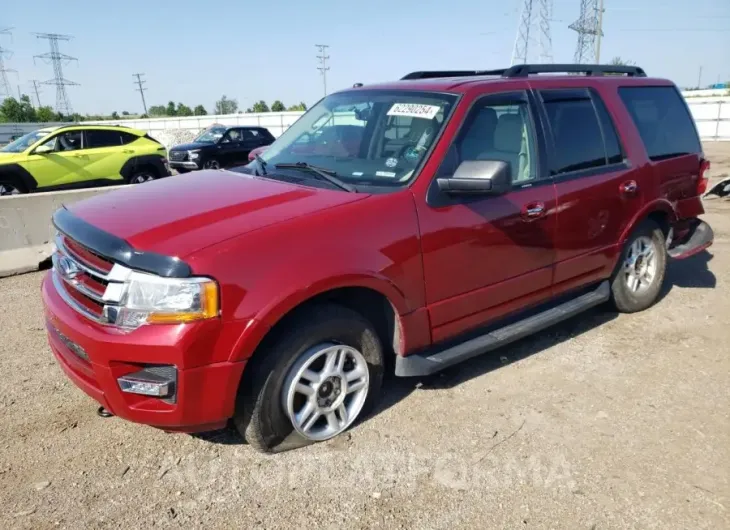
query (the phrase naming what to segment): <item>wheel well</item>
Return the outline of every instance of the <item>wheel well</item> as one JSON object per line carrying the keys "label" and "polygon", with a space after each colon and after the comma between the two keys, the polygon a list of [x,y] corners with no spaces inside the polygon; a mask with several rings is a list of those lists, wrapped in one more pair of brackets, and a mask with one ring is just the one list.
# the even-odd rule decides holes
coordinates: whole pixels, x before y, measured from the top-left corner
{"label": "wheel well", "polygon": [[661,210],[657,210],[649,214],[647,218],[657,223],[662,230],[665,237],[668,235],[670,227],[670,221],[669,214],[665,211]]}
{"label": "wheel well", "polygon": [[[372,324],[383,346],[386,369],[394,369],[394,353],[401,351],[401,331],[396,310],[386,296],[372,289],[361,287],[345,287],[324,292],[308,299],[291,310],[280,319],[267,333],[256,348],[248,363],[252,367],[256,365],[258,353],[267,349],[268,345],[281,335],[281,330],[285,328],[294,317],[316,305],[329,303],[344,306],[358,313]],[[252,375],[255,370],[251,370],[247,367],[244,371],[244,380],[247,374]]]}
{"label": "wheel well", "polygon": [[147,170],[152,172],[159,177],[160,176],[158,168],[153,164],[146,162],[140,164],[135,166],[130,176],[130,177],[137,173],[141,171]]}

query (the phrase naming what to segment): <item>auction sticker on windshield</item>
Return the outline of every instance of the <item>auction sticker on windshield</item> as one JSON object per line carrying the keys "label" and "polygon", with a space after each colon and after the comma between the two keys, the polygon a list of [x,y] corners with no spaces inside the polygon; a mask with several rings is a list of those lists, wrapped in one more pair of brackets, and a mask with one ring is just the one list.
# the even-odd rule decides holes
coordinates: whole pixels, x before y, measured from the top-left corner
{"label": "auction sticker on windshield", "polygon": [[423,104],[403,103],[395,103],[390,109],[387,114],[390,116],[399,116],[429,119],[433,119],[437,114],[441,107],[439,106]]}

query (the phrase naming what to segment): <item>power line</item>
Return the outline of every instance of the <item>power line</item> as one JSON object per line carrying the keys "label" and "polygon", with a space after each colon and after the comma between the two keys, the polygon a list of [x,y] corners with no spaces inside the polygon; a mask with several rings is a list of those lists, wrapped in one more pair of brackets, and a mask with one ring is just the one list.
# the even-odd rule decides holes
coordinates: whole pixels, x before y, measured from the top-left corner
{"label": "power line", "polygon": [[319,44],[314,45],[318,48],[319,54],[317,57],[319,61],[319,65],[317,68],[320,72],[323,78],[324,94],[326,97],[327,93],[327,71],[331,69],[327,65],[327,61],[330,57],[327,54],[327,50],[329,47],[329,45]]}
{"label": "power line", "polygon": [[79,84],[65,78],[63,72],[63,65],[78,59],[61,53],[59,49],[59,41],[69,41],[73,36],[49,33],[35,33],[37,38],[48,40],[50,45],[50,52],[33,56],[53,65],[54,73],[54,79],[46,81],[41,84],[56,86],[56,111],[67,116],[74,114],[72,108],[65,86],[74,86]]}
{"label": "power line", "polygon": [[[5,57],[11,57],[13,52],[0,46],[0,101],[12,96],[12,92],[8,78],[7,73],[17,71],[6,68],[4,61]],[[0,35],[5,35],[12,36],[11,29],[13,28],[0,29]]]}
{"label": "power line", "polygon": [[145,99],[144,93],[147,89],[142,86],[147,82],[142,80],[141,76],[146,75],[143,73],[136,73],[132,76],[137,78],[136,84],[138,85],[138,88],[135,90],[140,92],[142,100],[145,115],[148,115],[147,107]]}

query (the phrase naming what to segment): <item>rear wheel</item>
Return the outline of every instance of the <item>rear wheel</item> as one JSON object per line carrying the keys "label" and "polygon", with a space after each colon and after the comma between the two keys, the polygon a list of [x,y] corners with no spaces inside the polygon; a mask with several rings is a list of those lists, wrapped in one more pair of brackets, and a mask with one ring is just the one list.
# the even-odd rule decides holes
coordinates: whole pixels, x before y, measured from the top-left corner
{"label": "rear wheel", "polygon": [[150,168],[145,168],[138,170],[136,170],[130,178],[129,181],[132,184],[140,184],[145,182],[149,182],[157,179],[158,175],[156,171]]}
{"label": "rear wheel", "polygon": [[257,364],[246,369],[252,371],[241,385],[234,422],[237,428],[251,446],[262,452],[270,452],[293,436],[306,443],[324,441],[340,434],[365,415],[376,401],[381,388],[383,373],[383,356],[380,342],[372,325],[359,314],[347,308],[334,305],[326,305],[317,307],[293,319],[279,338],[268,344],[257,356]]}
{"label": "rear wheel", "polygon": [[632,233],[624,248],[619,263],[612,279],[612,290],[613,300],[618,310],[622,312],[629,313],[640,311],[650,307],[656,300],[660,292],[665,276],[667,257],[664,234],[660,227],[652,221],[645,221]]}

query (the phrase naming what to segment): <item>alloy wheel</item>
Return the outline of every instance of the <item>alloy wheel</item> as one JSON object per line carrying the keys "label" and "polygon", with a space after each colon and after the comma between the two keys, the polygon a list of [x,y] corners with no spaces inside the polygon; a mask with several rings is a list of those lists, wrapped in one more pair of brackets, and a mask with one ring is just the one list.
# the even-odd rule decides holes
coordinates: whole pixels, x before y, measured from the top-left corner
{"label": "alloy wheel", "polygon": [[641,236],[634,241],[629,248],[623,264],[624,279],[630,292],[637,294],[643,293],[650,288],[657,274],[658,267],[656,246],[653,240],[646,236]]}
{"label": "alloy wheel", "polygon": [[20,195],[20,190],[14,186],[3,182],[0,186],[0,196]]}
{"label": "alloy wheel", "polygon": [[323,441],[338,435],[349,427],[357,417],[366,401],[369,388],[369,372],[367,363],[363,355],[356,349],[346,345],[325,343],[313,347],[306,351],[289,371],[282,392],[282,402],[295,430],[305,438],[315,441]]}

